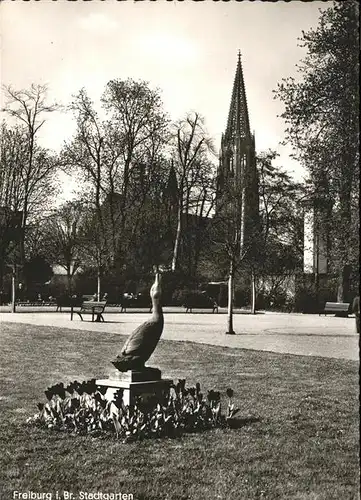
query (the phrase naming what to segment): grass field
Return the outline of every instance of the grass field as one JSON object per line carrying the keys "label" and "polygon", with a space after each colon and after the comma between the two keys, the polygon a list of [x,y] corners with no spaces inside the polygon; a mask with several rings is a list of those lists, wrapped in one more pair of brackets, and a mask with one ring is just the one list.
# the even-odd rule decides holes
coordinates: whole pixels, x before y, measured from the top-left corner
{"label": "grass field", "polygon": [[188,385],[199,381],[204,392],[211,389],[224,391],[231,386],[241,410],[239,429],[219,429],[198,434],[188,434],[179,439],[150,440],[126,444],[111,438],[92,438],[48,431],[27,426],[25,420],[36,412],[36,403],[45,400],[44,389],[53,383],[87,379],[106,375],[111,368],[110,361],[120,349],[124,338],[117,335],[18,324],[2,323],[0,335],[0,392],[1,396],[0,465],[0,500],[12,500],[15,491],[55,494],[62,498],[64,491],[73,492],[73,500],[81,498],[80,492],[93,493],[132,493],[134,500],[157,500],[214,499],[231,500],[273,499],[342,500],[359,498],[359,464],[358,363],[351,361],[288,355],[210,346],[184,342],[161,341],[149,364],[161,368],[163,375],[175,379],[186,378]]}

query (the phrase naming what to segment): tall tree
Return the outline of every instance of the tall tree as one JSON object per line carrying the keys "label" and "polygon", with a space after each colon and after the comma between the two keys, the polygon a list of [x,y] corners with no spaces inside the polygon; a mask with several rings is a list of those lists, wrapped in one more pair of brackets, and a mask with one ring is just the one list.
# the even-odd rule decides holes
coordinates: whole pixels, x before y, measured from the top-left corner
{"label": "tall tree", "polygon": [[24,127],[17,125],[11,128],[3,122],[0,132],[0,203],[1,211],[0,234],[0,287],[8,264],[18,264],[23,268],[26,259],[30,257],[28,246],[30,235],[30,228],[49,206],[56,192],[55,185],[56,158],[43,148],[37,145],[33,146],[32,163],[29,167],[29,153],[28,134]]}
{"label": "tall tree", "polygon": [[256,272],[259,278],[274,283],[274,289],[280,287],[287,277],[302,269],[303,245],[303,218],[302,203],[307,192],[304,185],[296,181],[281,167],[272,165],[278,154],[272,150],[257,155],[257,166],[259,177],[260,223],[260,236],[258,240]]}
{"label": "tall tree", "polygon": [[311,191],[315,209],[328,233],[328,242],[333,245],[329,250],[331,271],[338,275],[338,301],[349,300],[350,278],[353,268],[358,268],[358,238],[354,236],[359,224],[357,207],[359,199],[359,35],[358,2],[351,0],[343,2],[337,2],[331,7],[321,12],[318,27],[302,33],[301,45],[307,49],[307,55],[298,67],[299,80],[292,78],[284,79],[275,92],[276,97],[284,103],[285,110],[281,115],[287,124],[286,139],[295,149],[297,157],[308,170],[312,189]]}
{"label": "tall tree", "polygon": [[82,203],[77,201],[71,201],[66,203],[43,221],[43,251],[50,263],[59,265],[66,271],[69,293],[71,293],[73,286],[73,279],[83,262],[82,237],[82,232],[84,212]]}
{"label": "tall tree", "polygon": [[21,167],[25,161],[24,138],[22,133],[19,129],[11,130],[3,123],[1,128],[0,143],[0,249],[0,287],[2,287],[3,277],[6,272],[6,265],[18,261],[19,257],[18,253],[20,240],[22,239],[22,220],[23,198],[23,186],[21,172]]}
{"label": "tall tree", "polygon": [[81,265],[87,268],[91,268],[96,270],[97,284],[97,299],[100,300],[101,296],[101,282],[104,272],[108,267],[108,247],[106,234],[104,234],[104,226],[99,218],[96,211],[92,203],[86,203],[82,206],[83,214],[79,231],[79,245],[82,254]]}
{"label": "tall tree", "polygon": [[[29,89],[21,90],[15,90],[10,86],[4,87],[4,94],[6,102],[4,111],[14,119],[17,129],[10,140],[8,133],[5,145],[18,140],[20,134],[22,143],[18,145],[16,155],[21,151],[21,162],[19,156],[15,159],[12,155],[13,162],[11,170],[16,169],[21,188],[22,234],[20,242],[20,264],[25,265],[25,246],[26,228],[31,211],[35,204],[42,204],[49,193],[48,189],[50,180],[54,173],[55,167],[54,160],[45,149],[40,147],[38,143],[39,130],[44,126],[47,115],[58,109],[57,104],[47,104],[47,86],[32,84]],[[6,152],[8,166],[11,161],[9,156],[15,153],[14,147]]]}
{"label": "tall tree", "polygon": [[[117,139],[121,147],[121,158],[120,195],[118,210],[120,215],[119,228],[120,233],[124,236],[127,229],[127,222],[134,207],[137,211],[144,201],[150,186],[151,172],[158,163],[166,138],[168,123],[168,118],[163,109],[163,105],[159,90],[150,88],[148,83],[144,81],[124,80],[116,79],[108,82],[102,97],[102,104],[109,117],[109,120],[117,134]],[[120,254],[126,255],[126,248],[120,248]],[[133,217],[130,230],[134,230],[134,218]]]}
{"label": "tall tree", "polygon": [[188,258],[188,273],[190,277],[196,278],[201,274],[199,269],[206,256],[206,246],[211,244],[211,218],[214,211],[216,199],[216,181],[214,164],[210,161],[205,160],[199,176],[197,185],[193,191],[190,210],[185,218],[186,225],[184,233],[184,240],[185,252]]}
{"label": "tall tree", "polygon": [[102,248],[106,255],[110,267],[123,267],[126,263],[129,247],[137,232],[139,216],[153,177],[152,171],[156,168],[164,141],[167,123],[167,119],[162,109],[162,103],[158,91],[151,90],[145,82],[114,80],[108,83],[101,100],[104,118],[100,118],[85,90],[81,90],[70,106],[74,113],[77,126],[75,134],[71,142],[65,144],[62,155],[65,165],[79,172],[90,185],[89,193],[95,209],[93,214],[99,237],[103,238]]}
{"label": "tall tree", "polygon": [[295,253],[301,255],[303,250],[302,237],[301,239],[302,224],[300,204],[306,193],[305,187],[300,183],[292,179],[290,175],[281,167],[273,165],[273,161],[277,158],[277,153],[273,151],[268,151],[258,155],[257,160],[257,166],[259,177],[259,194],[260,206],[261,232],[265,247],[269,239],[278,240],[281,244],[294,246]]}
{"label": "tall tree", "polygon": [[233,315],[234,287],[236,274],[247,264],[252,261],[253,249],[255,248],[253,235],[249,234],[247,239],[242,240],[242,228],[240,223],[241,217],[241,203],[238,201],[242,199],[242,187],[240,183],[236,183],[231,181],[224,184],[221,197],[217,204],[217,209],[214,217],[212,221],[213,257],[221,270],[223,276],[227,276],[228,286],[227,334],[235,334],[233,326]]}
{"label": "tall tree", "polygon": [[211,188],[214,173],[209,157],[210,153],[214,153],[212,141],[205,129],[204,120],[197,112],[186,114],[186,117],[174,124],[172,132],[172,147],[171,152],[174,163],[177,183],[177,227],[173,250],[171,269],[175,271],[178,266],[181,242],[184,227],[184,222],[191,213],[199,218],[208,216],[213,206],[214,198],[214,193]]}
{"label": "tall tree", "polygon": [[167,183],[171,170],[168,159],[159,157],[151,166],[139,165],[138,170],[138,175],[134,176],[134,167],[131,183],[131,191],[138,194],[129,210],[128,229],[127,234],[129,234],[128,258],[130,267],[135,273],[147,274],[154,265],[167,265],[170,260],[170,247],[172,243],[172,237],[174,230],[174,219],[171,215],[172,209],[169,205],[170,201],[169,193],[167,189]]}
{"label": "tall tree", "polygon": [[[63,168],[67,171],[78,176],[79,180],[86,186],[88,199],[93,204],[92,216],[97,219],[96,224],[103,236],[107,241],[107,254],[110,259],[114,257],[116,242],[115,224],[113,207],[115,202],[114,198],[117,188],[117,179],[120,174],[120,168],[119,160],[122,150],[118,143],[114,138],[115,131],[111,126],[107,127],[106,122],[100,118],[94,106],[85,89],[81,89],[69,106],[74,115],[76,126],[75,134],[69,142],[65,142],[61,154]],[[113,224],[107,224],[104,218],[103,203],[107,198],[110,205],[110,212]],[[106,234],[110,228],[110,234]]]}

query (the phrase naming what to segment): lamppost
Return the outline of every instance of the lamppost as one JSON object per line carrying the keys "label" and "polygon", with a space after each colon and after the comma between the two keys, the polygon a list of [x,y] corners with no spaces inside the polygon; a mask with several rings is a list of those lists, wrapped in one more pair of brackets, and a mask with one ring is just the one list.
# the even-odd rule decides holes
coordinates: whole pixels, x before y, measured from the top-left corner
{"label": "lamppost", "polygon": [[12,282],[11,290],[12,288],[11,299],[12,299],[11,304],[11,312],[15,313],[16,311],[16,288],[15,284],[16,280],[16,264],[13,264],[12,267]]}
{"label": "lamppost", "polygon": [[[22,267],[21,265],[14,263],[8,266],[9,267],[11,268],[11,312],[15,313],[16,311],[16,278],[18,269]],[[20,293],[22,289],[22,283],[19,283],[18,288]]]}

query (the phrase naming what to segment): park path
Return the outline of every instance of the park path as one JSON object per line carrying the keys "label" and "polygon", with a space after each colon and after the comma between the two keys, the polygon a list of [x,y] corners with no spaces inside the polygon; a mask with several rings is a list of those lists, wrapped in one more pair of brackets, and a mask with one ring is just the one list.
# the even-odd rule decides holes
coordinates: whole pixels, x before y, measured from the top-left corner
{"label": "park path", "polygon": [[[230,347],[251,349],[299,355],[317,356],[353,360],[359,360],[359,336],[355,332],[355,318],[338,318],[331,316],[305,315],[301,314],[263,313],[254,315],[246,314],[234,314],[234,329],[237,335],[225,335],[226,325],[226,315],[222,310],[219,314],[201,313],[186,314],[179,308],[165,308],[165,325],[162,338],[168,340],[185,341]],[[105,323],[93,323],[87,320],[83,321],[77,316],[70,322],[70,312],[57,313],[53,311],[35,310],[27,312],[19,308],[18,313],[0,312],[0,322],[11,322],[113,333],[114,334],[128,335],[149,316],[148,312],[135,311],[120,313],[110,308],[105,312]]]}

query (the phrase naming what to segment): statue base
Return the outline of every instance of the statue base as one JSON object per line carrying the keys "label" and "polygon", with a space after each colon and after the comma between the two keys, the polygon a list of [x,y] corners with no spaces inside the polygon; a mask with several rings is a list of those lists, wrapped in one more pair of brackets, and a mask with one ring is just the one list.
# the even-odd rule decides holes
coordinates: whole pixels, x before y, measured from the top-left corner
{"label": "statue base", "polygon": [[125,372],[122,372],[116,369],[114,369],[110,372],[109,377],[111,379],[124,381],[129,382],[137,382],[152,381],[161,380],[161,371],[156,368],[145,367],[141,370],[129,370]]}
{"label": "statue base", "polygon": [[116,392],[121,388],[123,391],[123,401],[126,406],[134,404],[136,397],[141,396],[143,401],[145,401],[155,396],[160,396],[163,392],[168,390],[173,383],[173,379],[161,379],[161,371],[155,368],[149,368],[145,367],[142,371],[129,370],[128,372],[123,372],[115,371],[110,374],[109,378],[100,379],[96,380],[96,385],[106,388],[105,397],[108,401],[112,401]]}

